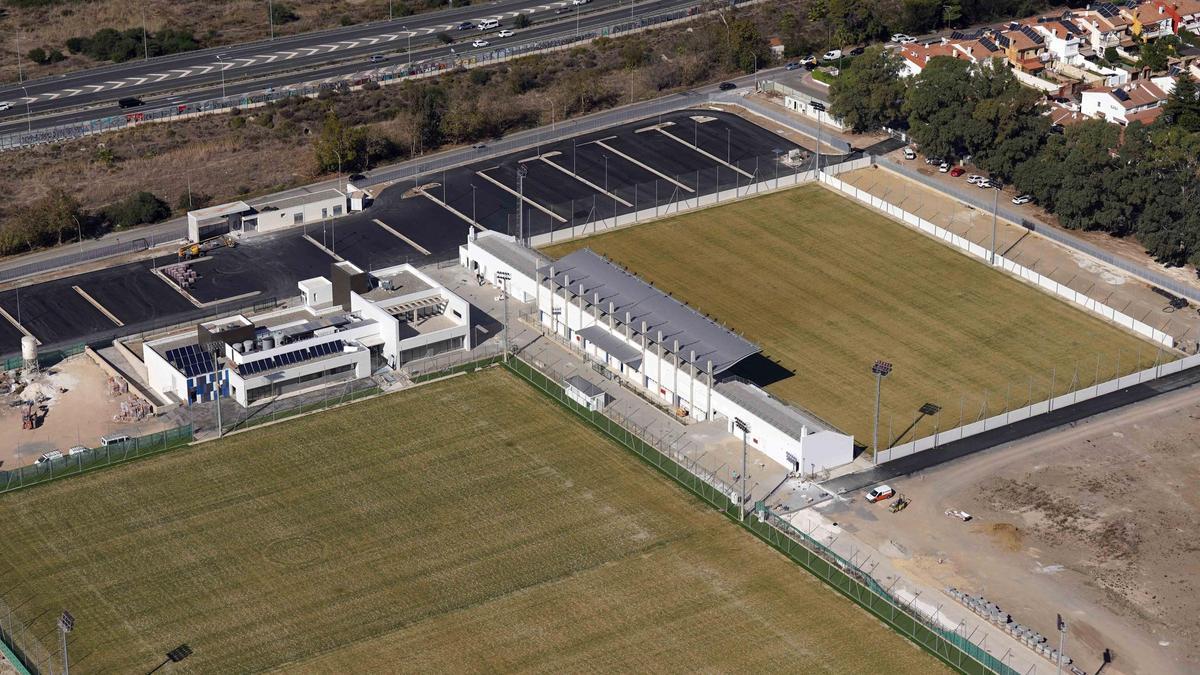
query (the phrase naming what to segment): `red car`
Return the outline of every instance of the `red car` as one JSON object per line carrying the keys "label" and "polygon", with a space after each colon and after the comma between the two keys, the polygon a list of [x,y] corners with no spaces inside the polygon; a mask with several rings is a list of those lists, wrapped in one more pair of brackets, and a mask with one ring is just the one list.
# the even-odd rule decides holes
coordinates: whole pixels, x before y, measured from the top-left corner
{"label": "red car", "polygon": [[949,175],[952,177],[959,177],[965,173],[965,169],[960,166],[955,166],[950,170]]}

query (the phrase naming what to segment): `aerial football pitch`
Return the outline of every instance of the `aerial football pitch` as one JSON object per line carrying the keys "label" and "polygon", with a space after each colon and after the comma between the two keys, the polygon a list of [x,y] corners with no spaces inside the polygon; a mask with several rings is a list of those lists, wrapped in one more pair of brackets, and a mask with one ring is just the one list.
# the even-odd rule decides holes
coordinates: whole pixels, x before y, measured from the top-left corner
{"label": "aerial football pitch", "polygon": [[[778,396],[813,412],[869,446],[872,436],[875,380],[870,369],[878,359],[894,366],[882,385],[880,447],[903,442],[1048,398],[1051,391],[1058,395],[1173,358],[1150,343],[815,184],[549,247],[544,251],[555,258],[588,246],[759,344],[767,357],[750,376]],[[941,409],[937,414],[919,412],[927,402]]]}
{"label": "aerial football pitch", "polygon": [[149,672],[171,648],[186,642],[195,652],[169,672],[386,672],[571,671],[870,672],[886,662],[889,673],[937,673],[944,667],[843,597],[506,371],[494,368],[123,465],[0,496],[0,597],[49,649],[56,648],[55,618],[65,608],[76,617],[70,643],[73,672]]}

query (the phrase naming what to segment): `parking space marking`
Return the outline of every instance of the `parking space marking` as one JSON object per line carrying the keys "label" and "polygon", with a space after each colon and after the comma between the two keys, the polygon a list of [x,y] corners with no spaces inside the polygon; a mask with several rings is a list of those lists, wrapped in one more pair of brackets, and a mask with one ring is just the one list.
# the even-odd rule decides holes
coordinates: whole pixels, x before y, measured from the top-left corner
{"label": "parking space marking", "polygon": [[694,189],[647,165],[626,154],[599,140],[594,142],[609,151],[638,166],[690,193],[695,191]]}
{"label": "parking space marking", "polygon": [[26,329],[2,307],[0,307],[0,314],[14,327],[24,335],[29,337],[33,337],[39,346],[44,343],[39,339]]}
{"label": "parking space marking", "polygon": [[334,258],[340,262],[345,260],[333,251],[320,242],[316,241],[314,238],[307,234],[303,234],[303,238],[305,239],[322,251]]}
{"label": "parking space marking", "polygon": [[88,293],[78,285],[73,285],[72,288],[84,299],[119,327],[123,327],[125,324],[116,317],[100,303],[96,300]]}
{"label": "parking space marking", "polygon": [[552,218],[562,223],[566,223],[567,219],[557,214],[536,202],[528,198],[523,196],[517,191],[512,189],[495,179],[487,175],[482,171],[475,172],[481,177],[522,200],[537,209],[545,213]]}
{"label": "parking space marking", "polygon": [[450,205],[440,200],[429,191],[419,188],[418,191],[423,196],[449,211],[456,216],[482,231],[486,231],[489,229],[479,223],[474,222],[473,220]]}
{"label": "parking space marking", "polygon": [[576,180],[584,184],[590,188],[628,207],[632,207],[633,204],[597,185],[577,174],[573,174],[564,167],[559,166],[553,162],[546,156],[541,157],[543,162]]}
{"label": "parking space marking", "polygon": [[753,174],[747,172],[734,165],[727,162],[698,147],[699,146],[685,141],[685,140],[668,132],[664,128],[660,127],[655,130],[663,135],[676,141],[688,148],[734,170],[748,178],[754,178]]}
{"label": "parking space marking", "polygon": [[372,221],[377,224],[385,230],[403,241],[426,256],[431,255],[430,251],[429,251],[387,224],[376,218]]}

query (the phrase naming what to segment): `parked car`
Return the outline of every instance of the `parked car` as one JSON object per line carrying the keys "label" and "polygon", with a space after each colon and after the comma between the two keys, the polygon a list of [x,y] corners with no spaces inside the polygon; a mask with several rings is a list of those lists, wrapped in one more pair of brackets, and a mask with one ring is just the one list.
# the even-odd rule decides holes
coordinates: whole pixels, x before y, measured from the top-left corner
{"label": "parked car", "polygon": [[904,156],[906,160],[916,160],[917,154],[913,148],[909,147],[905,147],[903,151]]}
{"label": "parked car", "polygon": [[388,58],[384,55],[380,54],[374,54],[369,57],[369,61],[372,63],[377,63],[385,61]]}
{"label": "parked car", "polygon": [[802,65],[798,62],[791,62],[785,65],[785,70],[789,71],[798,70]]}
{"label": "parked car", "polygon": [[927,157],[925,161],[926,165],[939,165],[944,161],[940,158],[934,157]]}
{"label": "parked car", "polygon": [[823,60],[828,61],[836,60],[842,58],[843,54],[840,49],[834,49],[826,52],[822,57]]}
{"label": "parked car", "polygon": [[724,91],[732,90],[737,88],[736,84],[732,82],[723,82],[719,84],[719,90]]}
{"label": "parked car", "polygon": [[577,5],[575,6],[587,4],[591,1],[589,0],[572,0],[572,5]]}
{"label": "parked car", "polygon": [[987,180],[983,175],[972,174],[967,177],[967,183],[975,185]]}
{"label": "parked car", "polygon": [[901,33],[897,33],[892,35],[890,39],[891,42],[899,43],[903,44],[907,40],[911,40],[912,38],[905,34]]}
{"label": "parked car", "polygon": [[471,21],[462,21],[458,26],[458,30],[462,31],[474,29],[476,24]]}
{"label": "parked car", "polygon": [[998,182],[994,182],[991,180],[985,178],[976,184],[978,188],[983,189],[998,189],[1002,186]]}
{"label": "parked car", "polygon": [[58,450],[53,450],[43,454],[35,461],[35,465],[40,465],[47,464],[57,459],[60,459],[64,456],[62,452]]}
{"label": "parked car", "polygon": [[864,47],[859,46],[853,48],[848,51],[848,55],[852,56],[856,56],[861,55],[864,51]]}
{"label": "parked car", "polygon": [[965,169],[960,166],[955,166],[950,170],[949,175],[952,177],[957,177],[961,176],[965,173]]}
{"label": "parked car", "polygon": [[89,448],[82,446],[74,446],[68,450],[67,455],[71,457],[77,456],[91,451]]}
{"label": "parked car", "polygon": [[498,32],[497,35],[498,38],[503,38],[512,37],[515,33],[509,29],[505,29]]}
{"label": "parked car", "polygon": [[476,39],[471,43],[472,47],[477,48],[487,47],[490,43],[486,40],[482,39]]}
{"label": "parked car", "polygon": [[366,180],[367,176],[361,173],[353,173],[348,176],[348,180],[352,182]]}
{"label": "parked car", "polygon": [[566,6],[562,6],[555,10],[555,14],[565,14],[571,11],[570,7]]}
{"label": "parked car", "polygon": [[866,500],[870,503],[874,503],[892,498],[895,494],[895,490],[888,485],[884,484],[874,488],[866,494]]}
{"label": "parked car", "polygon": [[801,58],[799,63],[803,66],[814,66],[817,64],[817,60],[814,54]]}
{"label": "parked car", "polygon": [[947,162],[944,161],[939,164],[938,171],[942,173],[947,173],[951,170],[951,165]]}
{"label": "parked car", "polygon": [[1032,195],[1027,194],[1023,194],[1012,198],[1011,202],[1015,205],[1023,205],[1029,203],[1033,201]]}
{"label": "parked car", "polygon": [[13,103],[9,101],[0,101],[0,111],[5,111],[9,110],[13,108]]}

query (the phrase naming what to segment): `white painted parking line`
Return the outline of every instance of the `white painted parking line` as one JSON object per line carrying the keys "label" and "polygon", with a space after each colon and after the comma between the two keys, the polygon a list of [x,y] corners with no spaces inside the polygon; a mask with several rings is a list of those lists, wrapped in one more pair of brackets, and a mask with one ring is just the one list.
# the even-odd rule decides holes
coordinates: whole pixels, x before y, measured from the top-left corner
{"label": "white painted parking line", "polygon": [[344,261],[344,259],[329,248],[309,235],[304,233],[303,238],[307,240],[319,249],[332,257],[338,261]]}
{"label": "white painted parking line", "polygon": [[748,178],[754,178],[753,174],[747,172],[734,165],[727,162],[698,147],[698,145],[690,143],[679,137],[666,131],[664,127],[673,123],[669,123],[664,125],[658,126],[654,129],[663,135],[678,142],[688,148],[734,170]]}
{"label": "white painted parking line", "polygon": [[423,254],[427,256],[432,254],[429,251],[395,229],[378,219],[373,219],[374,222],[380,226],[386,231],[392,234]]}
{"label": "white painted parking line", "polygon": [[29,337],[33,337],[37,342],[38,346],[42,344],[41,340],[34,336],[11,316],[7,311],[0,307],[0,313],[10,324],[24,335]]}
{"label": "white painted parking line", "polygon": [[423,189],[419,189],[418,192],[430,200],[449,211],[454,215],[465,221],[474,227],[485,232],[487,228],[475,222],[469,217],[439,199],[429,192]]}
{"label": "white painted parking line", "polygon": [[112,313],[78,285],[73,285],[72,288],[84,299],[119,327],[124,327],[123,322],[116,318]]}
{"label": "white painted parking line", "polygon": [[[540,158],[543,162],[596,191],[630,208],[633,204],[608,191],[601,186],[597,185],[577,174],[574,174],[565,168],[551,161],[548,153]],[[561,153],[552,153],[556,155]]]}
{"label": "white painted parking line", "polygon": [[598,139],[595,144],[650,172],[688,192],[694,192],[694,189],[653,168],[618,150]]}
{"label": "white painted parking line", "polygon": [[527,203],[531,206],[545,213],[561,223],[567,222],[566,218],[560,216],[549,209],[530,199],[521,195],[518,191],[512,189],[481,171],[476,171],[478,175]]}

